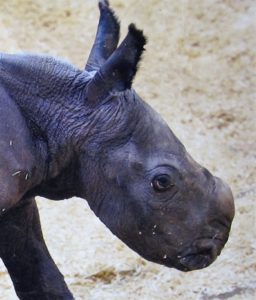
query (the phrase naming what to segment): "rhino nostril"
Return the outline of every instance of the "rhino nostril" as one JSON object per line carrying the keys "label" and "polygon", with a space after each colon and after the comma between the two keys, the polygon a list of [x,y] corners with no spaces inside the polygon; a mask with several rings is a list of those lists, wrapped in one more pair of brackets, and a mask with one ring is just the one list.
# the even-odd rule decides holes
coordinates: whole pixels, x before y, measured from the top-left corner
{"label": "rhino nostril", "polygon": [[231,224],[231,220],[226,218],[227,217],[221,217],[223,218],[215,219],[214,219],[209,222],[212,227],[216,229],[219,229],[220,232],[230,230]]}
{"label": "rhino nostril", "polygon": [[211,257],[213,259],[217,258],[218,252],[216,244],[213,239],[203,239],[195,242],[195,246],[197,253],[197,254]]}
{"label": "rhino nostril", "polygon": [[197,252],[198,255],[208,256],[212,256],[212,248],[207,248],[209,249],[202,249]]}

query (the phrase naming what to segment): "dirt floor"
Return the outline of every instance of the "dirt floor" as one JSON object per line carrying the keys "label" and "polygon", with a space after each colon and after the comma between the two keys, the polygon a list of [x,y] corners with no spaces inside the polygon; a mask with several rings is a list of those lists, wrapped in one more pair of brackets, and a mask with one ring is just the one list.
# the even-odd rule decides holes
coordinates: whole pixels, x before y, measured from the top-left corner
{"label": "dirt floor", "polygon": [[[194,299],[206,300],[215,299],[254,299],[256,288],[256,238],[255,207],[256,183],[255,153],[256,75],[256,0],[201,0],[197,1],[181,0],[125,0],[111,0],[112,5],[122,21],[122,33],[125,34],[129,23],[134,22],[144,30],[149,40],[143,62],[135,82],[135,87],[139,94],[163,116],[194,158],[230,184],[234,193],[236,205],[236,214],[230,238],[222,254],[212,266],[200,271],[185,273],[170,269],[145,261],[129,249],[106,229],[88,208],[85,200],[76,199],[60,202],[38,199],[44,233],[51,253],[64,275],[76,299],[104,300],[163,299],[189,300]],[[94,38],[98,16],[96,1],[88,0],[33,0],[0,0],[0,51],[9,52],[25,52],[46,53],[63,58],[82,68],[85,62]],[[17,299],[5,269],[1,263],[0,268],[0,299],[7,300]]]}

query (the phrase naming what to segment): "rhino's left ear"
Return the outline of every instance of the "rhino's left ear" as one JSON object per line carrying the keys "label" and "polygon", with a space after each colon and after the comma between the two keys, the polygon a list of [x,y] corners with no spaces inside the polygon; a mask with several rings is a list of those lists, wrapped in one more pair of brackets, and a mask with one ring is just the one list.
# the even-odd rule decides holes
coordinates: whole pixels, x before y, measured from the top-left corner
{"label": "rhino's left ear", "polygon": [[93,107],[101,104],[107,96],[116,92],[120,92],[131,88],[132,82],[137,70],[140,59],[144,50],[144,47],[146,43],[146,39],[142,31],[137,29],[133,23],[129,27],[129,32],[124,40],[121,44],[113,53],[88,84],[87,86],[86,95],[88,105],[93,106]]}

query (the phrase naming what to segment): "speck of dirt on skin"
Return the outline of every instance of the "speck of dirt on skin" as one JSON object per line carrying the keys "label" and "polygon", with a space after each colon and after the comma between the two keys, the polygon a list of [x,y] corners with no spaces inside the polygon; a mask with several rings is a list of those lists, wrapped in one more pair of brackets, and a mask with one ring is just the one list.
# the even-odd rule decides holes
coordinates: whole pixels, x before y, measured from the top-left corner
{"label": "speck of dirt on skin", "polygon": [[18,172],[14,172],[12,175],[13,177],[18,175],[22,172],[20,171],[16,171]]}

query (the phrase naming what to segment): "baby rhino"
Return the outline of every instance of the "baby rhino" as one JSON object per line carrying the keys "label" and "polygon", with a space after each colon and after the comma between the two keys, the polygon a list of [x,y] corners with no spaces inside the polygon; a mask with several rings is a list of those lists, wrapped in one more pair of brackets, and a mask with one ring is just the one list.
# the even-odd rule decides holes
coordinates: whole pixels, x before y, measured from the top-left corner
{"label": "baby rhino", "polygon": [[73,299],[61,274],[49,254],[42,235],[35,196],[42,196],[55,200],[77,196],[86,199],[94,212],[107,227],[128,246],[147,260],[183,271],[189,271],[207,267],[216,259],[227,241],[234,213],[233,197],[229,187],[220,179],[194,161],[185,148],[157,113],[137,95],[131,86],[146,42],[143,33],[132,24],[123,42],[117,48],[119,37],[119,24],[107,1],[99,1],[100,18],[95,42],[84,70],[80,70],[68,64],[50,57],[0,54],[0,255],[13,281],[18,297],[23,300],[34,299]]}

